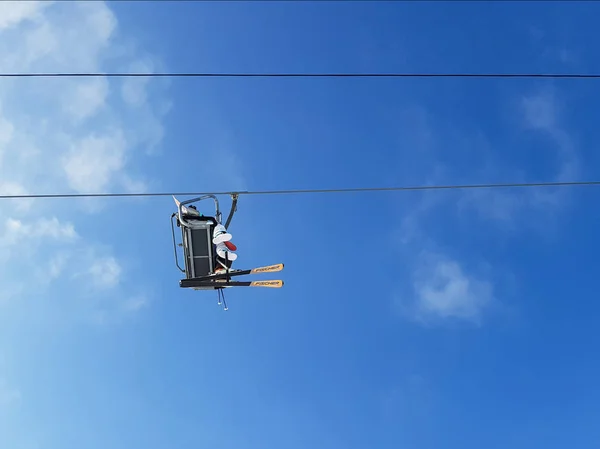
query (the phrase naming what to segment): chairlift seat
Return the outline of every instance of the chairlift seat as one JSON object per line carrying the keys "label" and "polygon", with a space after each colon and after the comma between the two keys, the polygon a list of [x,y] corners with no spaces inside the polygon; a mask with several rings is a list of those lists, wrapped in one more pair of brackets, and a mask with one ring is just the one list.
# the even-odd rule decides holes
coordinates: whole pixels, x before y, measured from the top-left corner
{"label": "chairlift seat", "polygon": [[[203,277],[213,274],[217,263],[216,258],[216,252],[212,241],[214,228],[219,223],[220,215],[218,205],[218,201],[213,196],[216,206],[216,217],[206,216],[194,213],[185,213],[183,205],[192,201],[181,203],[177,214],[173,215],[177,217],[177,226],[181,228],[182,242],[180,245],[183,249],[184,265],[183,269],[178,266],[188,280]],[[214,287],[195,287],[194,290],[213,290],[219,287],[217,283]]]}
{"label": "chairlift seat", "polygon": [[213,230],[216,225],[216,221],[211,217],[189,217],[188,222],[189,226],[182,226],[182,238],[185,261],[186,278],[190,279],[198,277],[206,276],[214,272],[215,262],[212,239]]}

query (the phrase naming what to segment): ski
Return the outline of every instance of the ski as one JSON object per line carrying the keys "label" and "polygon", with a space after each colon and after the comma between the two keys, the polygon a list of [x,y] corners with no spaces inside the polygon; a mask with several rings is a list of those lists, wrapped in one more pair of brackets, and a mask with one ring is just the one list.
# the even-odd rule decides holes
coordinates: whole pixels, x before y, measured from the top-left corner
{"label": "ski", "polygon": [[194,278],[194,280],[201,281],[207,281],[223,279],[230,277],[253,274],[271,273],[283,271],[284,265],[283,263],[273,265],[260,267],[244,270],[234,270],[227,273],[227,272]]}
{"label": "ski", "polygon": [[284,282],[280,280],[246,281],[222,281],[217,282],[197,279],[183,279],[179,282],[181,287],[192,288],[213,287],[216,289],[230,287],[255,287],[278,288],[283,287]]}

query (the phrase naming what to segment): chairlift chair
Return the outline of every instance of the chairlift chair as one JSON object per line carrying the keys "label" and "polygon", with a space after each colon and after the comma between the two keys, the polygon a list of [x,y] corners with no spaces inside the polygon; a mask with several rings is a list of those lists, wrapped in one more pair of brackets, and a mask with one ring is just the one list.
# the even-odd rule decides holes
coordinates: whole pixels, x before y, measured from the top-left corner
{"label": "chairlift chair", "polygon": [[[173,196],[178,211],[171,215],[171,223],[176,266],[185,274],[185,278],[180,280],[180,287],[196,290],[220,290],[224,288],[245,286],[278,288],[283,286],[283,281],[279,280],[271,281],[254,281],[240,282],[232,281],[230,277],[251,274],[277,272],[283,270],[283,264],[279,264],[246,270],[231,269],[231,261],[224,261],[228,269],[223,273],[215,273],[216,269],[219,265],[213,239],[214,228],[221,223],[222,217],[218,198],[214,195],[209,194],[188,200],[182,202]],[[215,210],[214,216],[208,216],[201,214],[193,204],[208,199],[213,199]],[[227,229],[237,209],[238,194],[232,194],[232,204],[230,212],[224,227]],[[184,269],[179,265],[177,246],[183,249]],[[181,243],[177,243],[175,237],[175,223],[181,230]]]}

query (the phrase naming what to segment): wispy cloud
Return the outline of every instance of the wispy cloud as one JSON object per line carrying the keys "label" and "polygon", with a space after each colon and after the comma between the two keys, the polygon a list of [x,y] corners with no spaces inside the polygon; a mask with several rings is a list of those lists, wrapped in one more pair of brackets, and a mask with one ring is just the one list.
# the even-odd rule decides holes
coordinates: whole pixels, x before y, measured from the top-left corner
{"label": "wispy cloud", "polygon": [[71,240],[77,237],[74,227],[71,223],[62,223],[55,217],[49,218],[45,218],[39,219],[28,224],[20,220],[11,218],[7,219],[4,225],[4,232],[0,237],[0,242],[6,245],[11,245],[23,243],[25,241],[31,242],[31,239],[49,238],[59,240]]}
{"label": "wispy cloud", "polygon": [[[515,102],[516,122],[518,128],[511,131],[524,142],[530,142],[532,138],[537,140],[540,147],[546,147],[545,153],[538,156],[543,163],[532,166],[532,174],[526,175],[523,168],[516,168],[505,160],[498,164],[491,163],[481,168],[474,167],[473,171],[488,179],[497,179],[500,174],[503,182],[526,182],[553,181],[557,182],[577,180],[581,172],[581,165],[575,138],[565,125],[561,112],[562,108],[557,90],[550,88],[545,88],[524,95]],[[465,192],[459,203],[459,210],[476,210],[481,218],[500,224],[505,228],[513,230],[519,227],[539,231],[548,227],[549,220],[568,205],[569,192],[561,188],[536,188],[507,190],[491,189]],[[534,151],[524,144],[519,151],[524,152]]]}
{"label": "wispy cloud", "polygon": [[[1,118],[0,125],[0,148],[7,158],[4,163],[13,167],[12,173],[25,173],[20,178],[21,184],[34,175],[42,176],[46,183],[37,188],[68,187],[78,192],[119,187],[145,181],[134,179],[127,171],[138,149],[146,150],[157,145],[165,134],[160,119],[168,109],[168,103],[161,98],[151,101],[147,91],[156,87],[153,81],[110,81],[105,78],[88,79],[54,79],[14,80],[2,85],[6,87],[0,91]],[[35,19],[25,27],[25,16],[20,15],[22,21],[15,24],[18,35],[7,34],[0,44],[0,61],[7,70],[27,72],[43,69],[47,71],[100,71],[109,69],[107,58],[111,57],[128,65],[152,65],[152,60],[146,53],[140,58],[129,43],[116,39],[117,19],[104,2],[79,2],[68,4],[56,4],[35,10]],[[28,148],[26,157],[22,153],[22,148]]]}
{"label": "wispy cloud", "polygon": [[0,30],[6,29],[16,25],[26,20],[35,20],[39,15],[41,8],[48,5],[51,2],[39,1],[31,1],[27,2],[19,1],[8,1],[0,3]]}
{"label": "wispy cloud", "polygon": [[108,287],[108,288],[116,286],[119,283],[122,270],[120,265],[114,257],[107,257],[95,261],[92,264],[89,271],[89,276],[93,283],[102,288]]}
{"label": "wispy cloud", "polygon": [[427,323],[439,319],[455,319],[468,321],[477,324],[481,324],[482,315],[485,310],[494,300],[494,289],[492,283],[488,280],[476,277],[473,273],[468,273],[461,263],[442,254],[426,253],[420,256],[418,265],[413,274],[413,281],[414,301],[408,308],[412,317],[422,322]]}
{"label": "wispy cloud", "polygon": [[[27,195],[29,192],[25,189],[23,185],[13,182],[8,181],[4,182],[0,181],[0,195]],[[10,200],[12,205],[20,212],[24,212],[29,211],[34,201],[30,198],[20,198],[16,199]]]}
{"label": "wispy cloud", "polygon": [[[453,192],[439,192],[435,194],[420,194],[406,200],[399,225],[394,237],[401,259],[400,263],[407,268],[402,286],[395,302],[404,317],[426,326],[441,324],[450,320],[481,326],[486,311],[495,300],[493,282],[482,274],[476,274],[457,258],[450,256],[451,245],[441,245],[445,232],[440,226],[440,221],[445,223],[448,219],[440,220],[441,213],[454,217],[457,211],[456,204],[461,195]],[[414,181],[423,184],[442,184],[454,182],[447,177],[454,171],[443,161],[443,151],[450,147],[459,152],[487,143],[480,135],[466,137],[456,130],[456,126],[446,126],[438,121],[433,114],[420,108],[412,108],[411,113],[402,117],[407,126],[403,128],[407,147],[411,148],[411,165],[403,168],[410,177],[416,172],[425,172],[426,181]]]}
{"label": "wispy cloud", "polygon": [[[90,79],[7,79],[0,84],[0,192],[7,194],[41,193],[61,191],[98,192],[122,189],[144,189],[154,181],[135,175],[131,168],[139,166],[141,159],[156,150],[165,134],[161,119],[171,106],[160,90],[163,85],[152,80],[110,80],[102,77]],[[132,39],[120,31],[118,20],[105,2],[7,2],[0,2],[0,63],[4,71],[22,72],[49,71],[99,72],[120,69],[153,70],[161,63],[147,52],[138,51]],[[85,271],[91,282],[86,284],[85,296],[94,288],[100,295],[108,289],[122,288],[125,268],[112,248],[97,240],[92,230],[77,226],[78,215],[95,210],[88,203],[72,202],[66,207],[35,200],[0,203],[4,219],[0,223],[0,245],[4,248],[0,260],[7,280],[3,286],[5,299],[26,291],[22,274],[29,273],[39,284],[39,288],[79,281],[79,276],[73,276],[74,271]],[[142,308],[130,306],[130,312]]]}
{"label": "wispy cloud", "polygon": [[571,134],[563,123],[562,116],[560,112],[560,106],[556,91],[551,89],[547,89],[525,96],[522,100],[522,109],[525,127],[538,131],[552,141],[557,152],[557,162],[556,179],[560,181],[571,179],[579,174],[580,166],[579,159],[574,140]]}
{"label": "wispy cloud", "polygon": [[138,297],[133,297],[124,302],[124,309],[128,311],[137,311],[147,306],[148,304],[148,300],[146,297],[142,296],[136,296]]}
{"label": "wispy cloud", "polygon": [[542,27],[534,25],[527,28],[529,33],[533,47],[538,55],[540,61],[545,62],[549,61],[556,62],[573,67],[581,62],[581,50],[570,45],[566,40],[562,39],[556,40],[557,33],[553,32],[549,33]]}
{"label": "wispy cloud", "polygon": [[71,97],[65,102],[63,107],[65,112],[79,122],[92,117],[102,109],[106,104],[109,93],[109,84],[106,78],[96,78],[77,82],[71,94]]}
{"label": "wispy cloud", "polygon": [[[503,190],[492,189],[421,196],[409,206],[401,221],[396,241],[400,246],[403,262],[412,268],[408,274],[412,287],[411,291],[403,291],[402,310],[418,321],[429,324],[451,319],[481,324],[487,310],[499,301],[494,282],[487,274],[476,273],[460,258],[450,256],[448,252],[454,246],[448,239],[448,226],[456,226],[457,231],[474,225],[473,219],[483,220],[486,225],[495,224],[496,231],[506,231],[506,237],[518,230],[550,230],[553,218],[568,205],[568,192],[563,189]],[[575,139],[565,123],[559,90],[544,88],[523,95],[512,103],[515,108],[515,128],[509,131],[524,142],[535,141],[537,145],[530,150],[540,152],[545,149],[544,168],[533,167],[536,177],[549,173],[543,180],[566,181],[576,179],[582,169]],[[429,172],[430,180],[441,184],[454,182],[447,176],[462,169],[443,165],[443,160],[435,156],[440,150],[437,142],[441,141],[458,152],[478,153],[478,162],[469,165],[469,173],[483,177],[487,182],[514,181],[518,182],[542,180],[525,175],[524,169],[516,169],[507,157],[500,158],[501,151],[481,132],[460,132],[460,126],[453,126],[453,131],[446,134],[447,126],[435,125],[432,114],[427,114],[428,124],[425,132],[422,126],[416,130],[416,139],[422,141],[427,157],[427,164],[433,167]],[[485,255],[469,254],[469,258],[479,258],[486,265]],[[444,226],[440,226],[440,214],[447,214]],[[530,151],[524,143],[522,151]],[[502,277],[511,275],[503,272]]]}
{"label": "wispy cloud", "polygon": [[451,244],[441,245],[442,237],[435,227],[439,227],[439,216],[433,226],[434,207],[444,203],[443,198],[436,198],[429,196],[415,204],[411,211],[405,216],[397,232],[395,241],[398,245],[401,264],[407,268],[402,288],[396,297],[396,304],[404,317],[426,326],[441,324],[448,320],[466,323],[479,326],[483,324],[485,315],[497,301],[493,278],[489,277],[490,267],[485,258],[471,255],[469,259],[479,260],[475,265],[467,263],[451,255]]}
{"label": "wispy cloud", "polygon": [[62,160],[64,171],[70,187],[75,190],[82,193],[97,192],[103,192],[112,183],[114,175],[124,168],[125,163],[124,156],[126,149],[126,143],[121,133],[117,130],[112,134],[106,134],[99,136],[92,134],[86,136],[81,140],[72,142],[68,153],[64,155]]}
{"label": "wispy cloud", "polygon": [[523,119],[526,126],[535,129],[551,132],[557,126],[558,116],[557,106],[555,97],[552,92],[548,91],[525,96],[521,101]]}

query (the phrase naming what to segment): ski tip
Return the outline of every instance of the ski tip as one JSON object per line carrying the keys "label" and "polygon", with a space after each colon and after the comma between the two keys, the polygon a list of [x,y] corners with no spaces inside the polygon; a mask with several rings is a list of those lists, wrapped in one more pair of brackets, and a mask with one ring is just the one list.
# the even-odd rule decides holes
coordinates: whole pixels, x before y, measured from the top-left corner
{"label": "ski tip", "polygon": [[255,287],[279,288],[283,286],[284,282],[281,280],[267,280],[265,281],[255,281],[251,282],[250,286]]}
{"label": "ski tip", "polygon": [[251,271],[252,274],[261,273],[267,273],[283,271],[284,266],[283,262],[279,264],[276,264],[268,266],[256,268]]}

